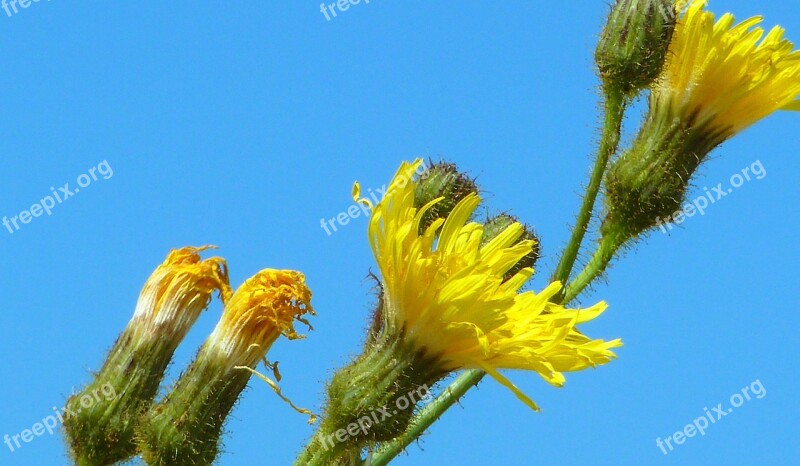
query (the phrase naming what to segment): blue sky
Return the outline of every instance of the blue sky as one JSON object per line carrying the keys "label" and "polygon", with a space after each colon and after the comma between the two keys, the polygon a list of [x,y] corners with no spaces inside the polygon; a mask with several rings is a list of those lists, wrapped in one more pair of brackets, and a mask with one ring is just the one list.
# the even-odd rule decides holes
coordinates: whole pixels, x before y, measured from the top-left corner
{"label": "blue sky", "polygon": [[[591,55],[608,2],[460,2],[374,0],[357,5],[328,22],[315,2],[188,3],[184,2],[95,3],[40,0],[10,17],[1,9],[0,138],[0,216],[15,216],[65,183],[75,186],[79,176],[105,162],[114,175],[98,177],[70,198],[11,233],[0,226],[2,312],[0,316],[0,435],[15,435],[49,415],[73,389],[86,383],[131,315],[142,283],[173,246],[216,244],[228,261],[234,286],[262,268],[293,268],[305,272],[314,293],[315,329],[305,341],[276,343],[269,357],[281,361],[284,391],[298,404],[319,410],[325,379],[358,351],[372,301],[367,272],[374,266],[361,217],[328,237],[319,222],[348,209],[353,180],[375,189],[388,181],[402,159],[447,157],[478,178],[493,211],[512,211],[541,234],[544,253],[533,287],[543,287],[567,238],[596,141],[598,96]],[[798,215],[797,115],[778,114],[721,147],[696,181],[698,195],[759,160],[768,175],[748,183],[668,235],[658,233],[626,254],[582,302],[609,301],[610,311],[585,328],[591,336],[625,339],[618,360],[598,370],[569,375],[565,389],[553,389],[531,373],[508,375],[544,409],[535,415],[498,384],[486,380],[395,464],[617,464],[785,464],[797,455],[797,381],[793,364],[800,349],[796,334],[800,318],[795,310]],[[221,465],[289,464],[313,430],[262,384],[254,381],[232,417]],[[766,391],[664,456],[655,439],[668,437],[758,379]],[[781,1],[711,0],[715,12],[733,11],[741,18],[760,13],[800,42],[800,5]],[[66,465],[61,436],[44,434],[13,453],[0,444],[0,465]],[[217,321],[221,310],[216,303],[202,317],[178,351],[168,381],[174,380]]]}

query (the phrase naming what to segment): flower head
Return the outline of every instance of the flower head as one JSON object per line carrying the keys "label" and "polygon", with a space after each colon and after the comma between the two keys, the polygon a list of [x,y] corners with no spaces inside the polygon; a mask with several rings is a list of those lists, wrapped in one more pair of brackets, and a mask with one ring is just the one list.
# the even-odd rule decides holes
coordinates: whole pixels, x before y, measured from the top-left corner
{"label": "flower head", "polygon": [[141,292],[132,321],[142,338],[160,338],[166,335],[179,341],[183,338],[203,310],[208,306],[213,292],[217,291],[224,303],[230,296],[231,292],[229,283],[227,266],[223,258],[215,257],[202,260],[199,253],[212,247],[206,246],[200,248],[188,247],[172,250],[164,262],[156,268],[146,282]]}
{"label": "flower head", "polygon": [[305,277],[301,272],[266,269],[253,276],[240,286],[226,304],[221,320],[209,338],[208,344],[226,354],[233,365],[253,366],[260,361],[277,338],[282,334],[291,339],[302,338],[294,329],[293,321],[298,320],[307,324],[302,316],[307,313],[315,314],[310,304],[311,293],[305,283]]}
{"label": "flower head", "polygon": [[688,6],[679,20],[672,40],[668,61],[660,81],[653,89],[653,103],[659,110],[679,117],[692,127],[701,129],[718,144],[781,108],[797,108],[800,91],[800,51],[795,50],[792,43],[784,38],[784,30],[777,26],[767,32],[760,26],[763,18],[756,16],[735,25],[735,17],[728,12],[715,21],[714,14],[706,10],[707,0],[679,0],[678,5],[681,9]]}
{"label": "flower head", "polygon": [[[210,247],[186,247],[171,251],[165,261],[154,270],[142,289],[132,318],[114,345],[101,369],[89,385],[68,400],[68,415],[64,418],[65,432],[70,444],[71,453],[77,464],[111,464],[128,459],[136,453],[135,430],[141,415],[151,406],[165,372],[178,346],[209,302],[215,290],[225,302],[231,294],[225,260],[217,257],[202,260],[199,253]],[[82,398],[96,392],[100,387],[110,387],[118,397],[99,400],[90,407],[81,406]]]}
{"label": "flower head", "polygon": [[[473,193],[461,200],[446,219],[438,219],[420,234],[419,222],[438,199],[421,208],[414,206],[415,182],[401,186],[397,184],[375,208],[369,227],[369,239],[381,273],[384,289],[384,312],[387,329],[402,334],[402,338],[421,351],[436,358],[442,370],[449,371],[467,368],[481,368],[510,389],[533,409],[536,405],[499,373],[497,369],[522,369],[535,371],[550,383],[559,386],[564,382],[562,371],[574,371],[606,363],[615,356],[610,349],[621,345],[620,341],[591,340],[578,332],[575,326],[598,316],[606,307],[604,302],[582,311],[566,309],[548,302],[562,287],[556,282],[540,293],[519,291],[533,273],[533,268],[525,267],[506,280],[505,274],[534,249],[534,240],[519,240],[524,231],[522,224],[514,223],[483,246],[484,226],[469,220],[481,199]],[[421,161],[403,163],[394,180],[407,178]]]}
{"label": "flower head", "polygon": [[[264,359],[271,346],[281,334],[293,339],[300,338],[293,328],[293,320],[303,321],[302,315],[313,312],[310,303],[311,295],[302,273],[267,269],[256,274],[239,287],[227,302],[221,320],[200,350],[195,359],[165,398],[142,417],[138,438],[139,451],[147,464],[156,466],[180,464],[213,464],[220,451],[222,434],[225,422],[249,381],[253,373],[267,380],[279,396],[291,404],[274,382],[254,370],[257,364]],[[311,412],[294,407],[299,411],[310,414]]]}
{"label": "flower head", "polygon": [[657,226],[661,218],[670,218],[683,207],[690,183],[699,167],[716,147],[761,119],[780,109],[800,109],[800,51],[793,50],[793,44],[784,38],[784,30],[777,26],[767,33],[759,25],[763,19],[754,17],[738,24],[730,13],[716,20],[713,14],[705,10],[708,0],[680,0],[677,7],[683,12],[678,20],[663,75],[652,87],[649,112],[631,148],[611,164],[606,176],[606,202],[607,214],[602,227],[603,237],[610,243],[622,244]]}

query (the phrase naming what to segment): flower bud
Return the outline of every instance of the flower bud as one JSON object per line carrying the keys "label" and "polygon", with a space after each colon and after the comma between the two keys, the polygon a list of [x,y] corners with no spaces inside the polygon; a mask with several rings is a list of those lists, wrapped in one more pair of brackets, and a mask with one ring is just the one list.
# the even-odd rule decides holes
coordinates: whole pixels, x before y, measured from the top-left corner
{"label": "flower bud", "polygon": [[[210,301],[213,292],[218,291],[224,302],[230,294],[226,264],[222,258],[201,259],[198,253],[207,248],[183,248],[171,252],[164,263],[159,266],[147,281],[140,295],[133,318],[116,342],[102,368],[92,383],[67,401],[64,425],[72,456],[77,464],[105,465],[125,460],[136,453],[135,432],[140,416],[152,403],[167,367],[177,347]],[[115,396],[97,397],[99,391],[112,392]],[[82,402],[89,397],[94,397],[96,402],[90,404]]]}
{"label": "flower bud", "polygon": [[653,83],[659,76],[663,68],[676,23],[676,12],[674,0],[617,0],[613,7],[595,53],[595,58],[606,90],[619,93],[627,97],[633,97]]}
{"label": "flower bud", "polygon": [[478,188],[474,181],[464,174],[460,172],[455,164],[440,162],[429,167],[421,176],[416,186],[415,197],[415,207],[419,209],[438,198],[442,199],[425,212],[420,223],[420,232],[424,232],[435,220],[446,218],[459,202],[469,194],[477,192]]}
{"label": "flower bud", "polygon": [[488,220],[484,226],[484,234],[482,240],[482,245],[485,245],[498,236],[509,228],[522,228],[523,232],[516,243],[523,241],[532,241],[532,246],[530,252],[505,273],[504,280],[506,281],[513,277],[519,272],[526,268],[533,269],[541,254],[540,241],[529,226],[523,225],[513,216],[506,214],[502,214]]}

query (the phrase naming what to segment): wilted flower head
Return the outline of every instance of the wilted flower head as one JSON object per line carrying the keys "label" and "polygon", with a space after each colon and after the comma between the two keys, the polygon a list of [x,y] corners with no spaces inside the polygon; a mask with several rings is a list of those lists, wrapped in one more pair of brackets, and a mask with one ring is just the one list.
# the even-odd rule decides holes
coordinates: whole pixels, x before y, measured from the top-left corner
{"label": "wilted flower head", "polygon": [[[73,458],[77,464],[110,464],[127,459],[136,453],[136,429],[141,415],[151,406],[165,372],[178,346],[202,312],[208,305],[215,290],[225,302],[230,296],[227,267],[224,260],[218,257],[202,260],[199,253],[210,247],[186,247],[171,251],[165,261],[155,269],[144,285],[132,318],[116,342],[99,372],[88,386],[68,400],[68,415],[64,418],[65,431]],[[118,395],[113,399],[100,400],[87,409],[79,405],[81,398],[97,391],[99,387],[109,387]]]}
{"label": "wilted flower head", "polygon": [[226,305],[221,320],[209,338],[209,345],[225,353],[237,365],[253,366],[260,361],[277,338],[282,334],[291,339],[302,338],[294,329],[294,320],[308,324],[302,317],[306,313],[315,314],[310,304],[311,293],[305,283],[305,277],[301,272],[266,269],[253,276],[237,289]]}
{"label": "wilted flower head", "polygon": [[213,292],[217,291],[224,303],[230,297],[231,291],[228,279],[227,266],[223,258],[213,257],[205,260],[201,259],[199,253],[212,247],[206,246],[201,248],[189,247],[172,250],[164,262],[156,268],[146,282],[141,292],[131,323],[137,331],[137,337],[161,338],[166,337],[182,339],[209,303]]}
{"label": "wilted flower head", "polygon": [[[267,269],[256,274],[239,287],[226,303],[222,318],[193,361],[164,400],[150,410],[142,419],[138,437],[140,451],[147,464],[155,466],[169,466],[177,464],[212,464],[219,454],[223,429],[226,420],[253,374],[258,374],[254,369],[265,357],[272,344],[282,334],[291,339],[301,338],[294,330],[294,320],[304,321],[302,315],[313,312],[310,302],[311,294],[305,283],[304,275],[298,272]],[[270,379],[264,377],[284,400],[288,401]],[[307,410],[294,409],[310,414]]]}

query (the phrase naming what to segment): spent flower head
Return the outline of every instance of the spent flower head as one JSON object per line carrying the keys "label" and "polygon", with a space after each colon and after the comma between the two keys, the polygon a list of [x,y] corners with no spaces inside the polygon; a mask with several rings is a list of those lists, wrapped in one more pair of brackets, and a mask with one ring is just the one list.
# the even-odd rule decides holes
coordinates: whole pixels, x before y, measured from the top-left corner
{"label": "spent flower head", "polygon": [[[225,302],[231,294],[225,260],[216,257],[202,260],[199,253],[209,248],[187,247],[171,251],[165,261],[155,269],[143,287],[132,318],[110,352],[102,368],[89,385],[67,401],[68,414],[64,419],[65,431],[73,458],[79,464],[109,464],[129,458],[136,453],[135,432],[140,417],[151,405],[167,367],[177,347],[202,312],[208,305],[215,290]],[[110,387],[117,396],[100,400],[85,410],[79,404],[84,395],[94,393],[101,388]]]}
{"label": "spent flower head", "polygon": [[254,367],[264,356],[276,339],[282,334],[290,339],[303,338],[294,328],[294,322],[299,321],[310,326],[303,316],[307,314],[315,314],[311,304],[311,293],[305,282],[304,274],[296,271],[265,269],[249,279],[237,289],[225,307],[221,320],[209,338],[208,344],[225,355],[229,360],[237,365]]}
{"label": "spent flower head", "polygon": [[[307,323],[302,315],[314,313],[310,303],[311,293],[306,285],[304,276],[300,272],[267,269],[260,272],[241,285],[227,302],[222,318],[199,352],[196,358],[163,401],[154,406],[144,417],[139,428],[139,448],[146,463],[155,466],[166,466],[178,464],[212,464],[220,451],[221,437],[226,419],[249,381],[259,362],[264,361],[268,351],[279,336],[283,335],[291,339],[302,338],[294,329],[294,320]],[[307,414],[311,412],[294,408]],[[280,394],[273,382],[273,388]]]}
{"label": "spent flower head", "polygon": [[231,291],[229,283],[227,266],[223,258],[215,257],[203,260],[198,253],[214,248],[210,246],[203,247],[187,247],[171,251],[163,263],[159,265],[146,282],[142,290],[130,325],[134,328],[137,338],[169,338],[181,340],[196,321],[200,314],[209,304],[212,295],[216,290],[224,304],[230,297]]}

